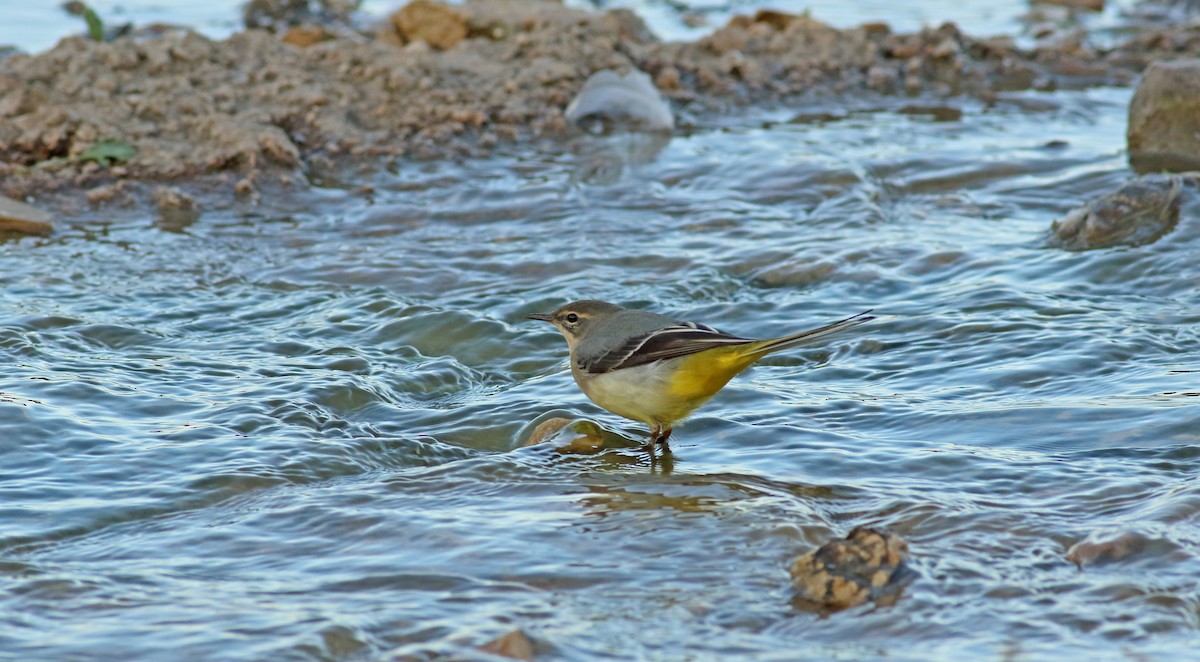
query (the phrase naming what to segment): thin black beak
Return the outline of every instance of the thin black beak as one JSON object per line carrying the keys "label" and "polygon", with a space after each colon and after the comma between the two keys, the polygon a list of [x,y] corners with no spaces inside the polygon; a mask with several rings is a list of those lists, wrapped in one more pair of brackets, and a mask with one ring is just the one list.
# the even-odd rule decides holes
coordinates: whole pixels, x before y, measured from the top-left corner
{"label": "thin black beak", "polygon": [[525,316],[526,319],[537,320],[539,321],[550,322],[552,321],[552,314],[544,313],[532,313]]}

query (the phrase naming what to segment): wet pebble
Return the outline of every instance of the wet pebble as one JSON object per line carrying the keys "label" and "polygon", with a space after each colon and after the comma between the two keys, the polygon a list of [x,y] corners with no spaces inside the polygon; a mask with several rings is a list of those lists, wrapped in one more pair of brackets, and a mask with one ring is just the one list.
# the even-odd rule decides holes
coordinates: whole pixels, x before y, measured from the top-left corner
{"label": "wet pebble", "polygon": [[898,598],[902,589],[915,578],[916,573],[907,566],[908,544],[898,536],[871,528],[857,527],[843,539],[832,541],[797,558],[789,570],[796,592],[795,602],[798,607],[823,612],[837,611],[874,601],[878,604],[891,604]]}
{"label": "wet pebble", "polygon": [[651,131],[670,131],[674,125],[670,109],[649,76],[641,71],[633,70],[621,73],[609,69],[592,74],[578,94],[566,108],[565,115],[569,122],[589,132],[597,133],[618,130]]}
{"label": "wet pebble", "polygon": [[554,443],[556,451],[566,454],[595,454],[608,447],[604,434],[600,427],[591,421],[556,417],[545,420],[536,426],[521,446],[531,446],[543,443]]}
{"label": "wet pebble", "polygon": [[30,234],[49,234],[53,232],[53,217],[47,212],[34,206],[0,195],[0,231],[9,231]]}
{"label": "wet pebble", "polygon": [[164,230],[177,232],[183,230],[197,221],[201,214],[200,206],[196,199],[176,187],[170,186],[159,186],[150,195],[156,206],[158,214],[158,220],[157,225]]}

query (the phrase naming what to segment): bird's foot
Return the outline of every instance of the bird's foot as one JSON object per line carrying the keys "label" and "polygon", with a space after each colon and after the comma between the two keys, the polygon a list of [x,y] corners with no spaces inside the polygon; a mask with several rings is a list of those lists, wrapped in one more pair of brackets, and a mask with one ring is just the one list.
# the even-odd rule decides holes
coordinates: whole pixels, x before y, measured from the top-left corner
{"label": "bird's foot", "polygon": [[671,435],[672,431],[669,427],[661,432],[657,440],[657,442],[662,448],[664,454],[668,454],[672,452],[668,443],[668,440]]}

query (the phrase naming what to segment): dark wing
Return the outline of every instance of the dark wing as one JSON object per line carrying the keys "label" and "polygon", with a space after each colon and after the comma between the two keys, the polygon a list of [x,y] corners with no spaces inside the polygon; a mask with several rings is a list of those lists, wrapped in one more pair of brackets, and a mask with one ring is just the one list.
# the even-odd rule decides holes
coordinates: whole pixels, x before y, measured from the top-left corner
{"label": "dark wing", "polygon": [[578,358],[578,367],[588,373],[603,373],[687,355],[722,345],[737,345],[749,343],[755,340],[729,335],[704,325],[687,322],[658,329],[647,334],[632,338],[616,349],[595,356]]}

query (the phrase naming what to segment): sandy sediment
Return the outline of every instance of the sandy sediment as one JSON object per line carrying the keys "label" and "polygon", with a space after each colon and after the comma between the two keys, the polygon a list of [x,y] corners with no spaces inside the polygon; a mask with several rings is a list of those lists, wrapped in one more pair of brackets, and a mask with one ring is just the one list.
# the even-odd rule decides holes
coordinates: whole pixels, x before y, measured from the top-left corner
{"label": "sandy sediment", "polygon": [[[566,134],[565,108],[590,74],[606,68],[637,68],[647,73],[675,108],[696,124],[740,106],[859,94],[922,96],[969,95],[987,100],[1004,91],[1104,84],[1130,84],[1148,61],[1200,53],[1200,30],[1152,30],[1102,52],[1070,37],[1024,51],[1005,38],[975,39],[950,24],[912,34],[895,34],[880,23],[840,31],[807,17],[768,11],[735,19],[709,36],[693,42],[663,43],[628,10],[589,13],[553,3],[479,0],[460,7],[424,9],[403,26],[428,40],[396,33],[392,21],[380,38],[349,33],[293,43],[265,30],[247,30],[219,42],[182,30],[141,31],[106,44],[70,36],[45,53],[0,59],[0,192],[16,198],[68,196],[94,203],[114,201],[163,183],[208,187],[227,197],[255,195],[259,188],[303,180],[307,171],[354,160],[401,156],[431,158],[484,153],[500,143]],[[135,152],[127,161],[103,164],[86,156],[101,140],[130,144]],[[422,20],[456,25],[419,25]]]}

